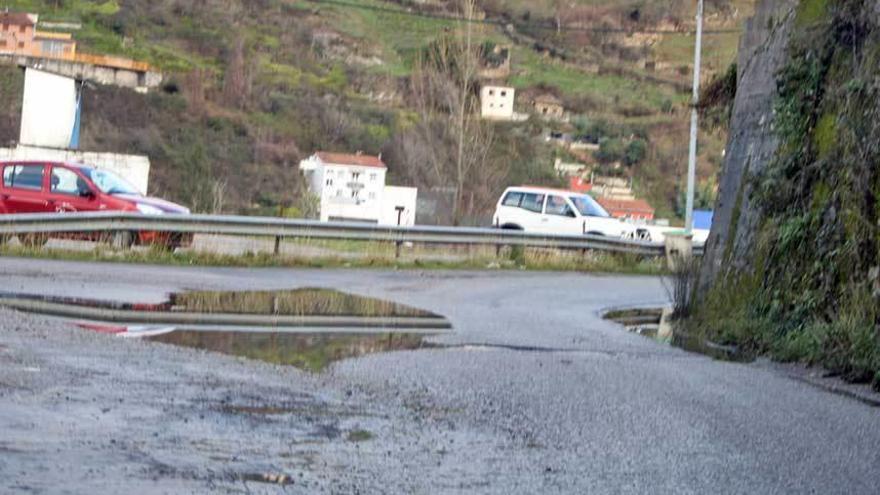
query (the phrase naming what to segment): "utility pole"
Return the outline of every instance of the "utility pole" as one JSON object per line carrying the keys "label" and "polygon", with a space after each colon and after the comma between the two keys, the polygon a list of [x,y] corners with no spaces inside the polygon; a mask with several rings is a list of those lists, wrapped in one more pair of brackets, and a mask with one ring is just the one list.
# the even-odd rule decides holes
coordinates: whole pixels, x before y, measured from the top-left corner
{"label": "utility pole", "polygon": [[692,102],[690,136],[686,206],[685,229],[688,234],[692,233],[693,227],[693,214],[695,187],[695,175],[697,152],[698,113],[700,74],[703,10],[704,0],[698,0],[698,5],[696,19],[696,36]]}

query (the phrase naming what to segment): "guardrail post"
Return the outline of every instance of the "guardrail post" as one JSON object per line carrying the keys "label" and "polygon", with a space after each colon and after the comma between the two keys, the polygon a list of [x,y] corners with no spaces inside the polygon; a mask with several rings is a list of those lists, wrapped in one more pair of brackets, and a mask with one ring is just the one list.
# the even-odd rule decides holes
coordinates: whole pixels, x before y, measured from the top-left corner
{"label": "guardrail post", "polygon": [[282,237],[280,235],[276,235],[275,237],[274,246],[274,255],[277,255],[276,256],[280,254],[280,250]]}

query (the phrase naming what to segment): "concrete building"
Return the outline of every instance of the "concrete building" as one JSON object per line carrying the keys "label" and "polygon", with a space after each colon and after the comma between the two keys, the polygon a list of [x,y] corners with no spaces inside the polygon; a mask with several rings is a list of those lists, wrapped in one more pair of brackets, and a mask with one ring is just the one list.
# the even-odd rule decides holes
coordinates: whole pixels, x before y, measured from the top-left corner
{"label": "concrete building", "polygon": [[[70,33],[52,32],[38,30],[38,14],[0,12],[0,64],[11,64],[44,71],[71,78],[132,88],[144,92],[161,84],[162,76],[147,63],[116,56],[85,54],[77,52],[77,45]],[[54,26],[67,26],[63,23],[55,23]]]}
{"label": "concrete building", "polygon": [[0,12],[0,53],[37,57],[72,60],[76,57],[76,44],[70,33],[62,33],[42,31],[37,30],[38,14]]}
{"label": "concrete building", "polygon": [[563,176],[578,176],[583,173],[589,167],[586,164],[578,162],[563,162],[561,158],[556,158],[554,162],[554,170],[559,174]]}
{"label": "concrete building", "polygon": [[399,220],[402,225],[414,225],[417,191],[413,188],[386,187],[385,182],[387,167],[379,156],[322,152],[318,152],[308,158],[300,162],[300,169],[304,174],[308,182],[310,191],[320,198],[320,220],[325,221],[357,221],[389,225],[397,225]]}
{"label": "concrete building", "polygon": [[602,176],[591,174],[592,191],[599,196],[612,200],[619,200],[630,201],[636,199],[632,190],[632,184],[630,179],[621,177],[616,177]]}
{"label": "concrete building", "polygon": [[481,115],[484,119],[501,120],[514,120],[514,112],[515,89],[511,87],[499,86],[487,86],[481,87]]}
{"label": "concrete building", "polygon": [[30,54],[34,49],[34,37],[38,16],[34,14],[7,12],[0,12],[0,52]]}
{"label": "concrete building", "polygon": [[533,105],[535,113],[542,118],[548,120],[563,120],[565,116],[565,109],[561,100],[555,96],[549,93],[547,94],[539,95],[533,99]]}

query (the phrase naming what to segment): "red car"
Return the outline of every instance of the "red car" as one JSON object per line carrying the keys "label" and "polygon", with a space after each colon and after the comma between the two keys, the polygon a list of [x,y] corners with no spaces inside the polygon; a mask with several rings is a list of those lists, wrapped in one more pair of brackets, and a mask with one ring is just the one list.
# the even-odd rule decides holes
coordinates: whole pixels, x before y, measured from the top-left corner
{"label": "red car", "polygon": [[[190,214],[188,208],[161,199],[143,196],[128,182],[112,172],[78,164],[53,162],[17,161],[0,161],[3,181],[0,185],[0,214],[107,211],[138,211],[145,214]],[[193,235],[162,232],[141,232],[116,232],[110,240],[116,247],[127,247],[133,244],[157,244],[171,249],[191,244]],[[44,236],[30,234],[22,237],[22,243],[41,245],[48,239]],[[79,239],[100,240],[105,238],[98,234],[83,234],[74,236]]]}

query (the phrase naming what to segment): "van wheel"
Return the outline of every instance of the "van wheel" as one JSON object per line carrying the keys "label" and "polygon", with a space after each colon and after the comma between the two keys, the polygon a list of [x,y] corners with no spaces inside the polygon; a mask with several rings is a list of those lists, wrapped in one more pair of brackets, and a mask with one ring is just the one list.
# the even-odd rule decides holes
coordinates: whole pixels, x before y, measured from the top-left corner
{"label": "van wheel", "polygon": [[48,234],[34,233],[19,235],[19,241],[25,246],[31,248],[41,248],[47,244],[49,238]]}
{"label": "van wheel", "polygon": [[110,244],[113,249],[120,250],[125,250],[129,249],[133,245],[135,241],[135,237],[133,233],[129,231],[119,231],[113,233],[110,239]]}

